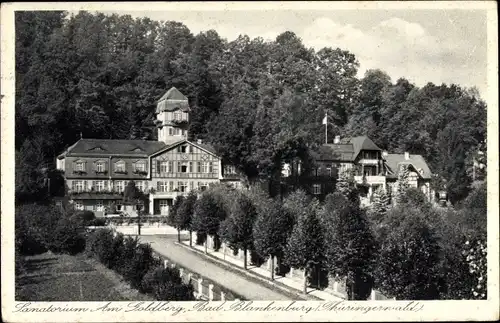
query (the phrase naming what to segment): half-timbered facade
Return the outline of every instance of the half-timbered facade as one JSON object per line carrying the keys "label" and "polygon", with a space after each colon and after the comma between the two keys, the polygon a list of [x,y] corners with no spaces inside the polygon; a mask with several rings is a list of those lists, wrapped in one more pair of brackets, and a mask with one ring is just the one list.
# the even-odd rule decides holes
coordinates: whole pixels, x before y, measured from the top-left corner
{"label": "half-timbered facade", "polygon": [[158,141],[130,140],[81,139],[57,157],[57,168],[64,172],[68,199],[76,209],[94,211],[99,216],[114,209],[118,212],[123,211],[133,215],[134,210],[129,208],[126,211],[121,202],[126,185],[131,181],[148,197],[149,201],[143,208],[146,213],[157,215],[167,215],[177,195],[184,195],[193,190],[202,190],[215,183],[224,182],[239,186],[240,178],[230,165],[223,165],[221,159],[212,147],[199,141],[191,142],[186,139],[190,110],[187,98],[175,88],[171,88],[158,102],[156,111],[158,134]]}

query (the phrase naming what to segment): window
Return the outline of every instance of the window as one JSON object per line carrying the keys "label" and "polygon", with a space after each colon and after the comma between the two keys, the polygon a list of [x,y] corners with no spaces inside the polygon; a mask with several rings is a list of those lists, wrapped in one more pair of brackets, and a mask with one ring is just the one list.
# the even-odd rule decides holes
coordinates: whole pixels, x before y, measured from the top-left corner
{"label": "window", "polygon": [[105,189],[105,185],[104,181],[100,180],[101,181],[94,181],[93,183],[93,187],[95,191],[100,192],[104,190]]}
{"label": "window", "polygon": [[225,168],[225,173],[228,175],[232,175],[236,174],[236,170],[234,166],[232,165],[227,165]]}
{"label": "window", "polygon": [[125,172],[125,163],[122,161],[115,163],[115,172]]}
{"label": "window", "polygon": [[161,162],[160,163],[160,173],[166,173],[168,170],[168,163],[170,162],[163,161]]}
{"label": "window", "polygon": [[193,163],[192,162],[188,162],[189,169],[189,173],[192,173],[193,171]]}
{"label": "window", "polygon": [[144,162],[136,162],[134,165],[134,171],[137,172],[145,172],[145,166]]}
{"label": "window", "polygon": [[95,203],[95,211],[104,211],[104,205],[102,200],[97,200]]}
{"label": "window", "polygon": [[136,183],[135,181],[136,187],[139,191],[144,192],[144,182],[142,181],[136,181]]}
{"label": "window", "polygon": [[327,168],[327,173],[330,178],[332,175],[332,169],[331,168]]}
{"label": "window", "polygon": [[116,181],[115,184],[115,191],[120,193],[123,192],[124,192],[124,181]]}
{"label": "window", "polygon": [[84,206],[82,202],[75,202],[74,206],[75,210],[84,210]]}
{"label": "window", "polygon": [[173,120],[179,120],[179,122],[182,118],[182,117],[181,113],[177,112],[176,111],[173,115]]}
{"label": "window", "polygon": [[105,166],[104,162],[98,161],[95,166],[96,168],[95,167],[96,172],[101,173],[103,173],[105,170]]}
{"label": "window", "polygon": [[319,184],[314,184],[313,187],[313,194],[317,195],[320,194],[321,194],[321,185]]}
{"label": "window", "polygon": [[73,181],[72,184],[72,189],[77,192],[83,192],[84,190],[84,181],[80,181],[82,180],[78,181]]}
{"label": "window", "polygon": [[173,128],[169,127],[168,130],[169,135],[172,136],[173,134]]}
{"label": "window", "polygon": [[169,191],[172,192],[174,191],[174,183],[175,182],[171,181],[169,183]]}
{"label": "window", "polygon": [[178,182],[178,188],[180,192],[187,192],[187,182]]}
{"label": "window", "polygon": [[157,184],[157,191],[160,192],[167,192],[167,182],[162,181],[158,181]]}
{"label": "window", "polygon": [[76,163],[75,161],[75,171],[85,171],[85,162],[81,161],[77,161]]}
{"label": "window", "polygon": [[122,204],[118,203],[116,205],[116,211],[122,211]]}
{"label": "window", "polygon": [[202,182],[198,182],[198,189],[202,191],[206,190],[208,187],[208,183]]}
{"label": "window", "polygon": [[188,146],[186,145],[181,145],[183,146],[178,146],[177,152],[178,151],[180,153],[185,153],[189,152]]}
{"label": "window", "polygon": [[188,165],[189,164],[185,163],[178,162],[177,172],[182,173],[187,173],[188,171]]}
{"label": "window", "polygon": [[180,136],[181,132],[179,128],[174,128],[174,135],[178,136],[179,134]]}

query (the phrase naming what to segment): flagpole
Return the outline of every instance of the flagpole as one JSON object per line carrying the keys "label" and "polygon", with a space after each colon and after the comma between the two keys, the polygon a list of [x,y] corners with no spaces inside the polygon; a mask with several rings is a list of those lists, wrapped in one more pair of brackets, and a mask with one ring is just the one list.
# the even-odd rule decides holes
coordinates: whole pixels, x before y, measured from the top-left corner
{"label": "flagpole", "polygon": [[325,113],[325,144],[329,143],[328,142],[327,127],[328,129],[328,119],[326,111]]}

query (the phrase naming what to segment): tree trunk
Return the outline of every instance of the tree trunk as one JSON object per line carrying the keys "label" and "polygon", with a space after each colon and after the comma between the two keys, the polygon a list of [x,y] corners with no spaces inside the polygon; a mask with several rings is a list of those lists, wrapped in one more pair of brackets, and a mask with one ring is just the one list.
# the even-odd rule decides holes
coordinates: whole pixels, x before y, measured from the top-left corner
{"label": "tree trunk", "polygon": [[271,255],[270,257],[271,261],[271,280],[274,280],[274,256]]}
{"label": "tree trunk", "polygon": [[189,244],[191,248],[192,246],[192,232],[190,229],[189,234]]}
{"label": "tree trunk", "polygon": [[205,248],[205,254],[207,254],[207,249],[208,245],[207,247],[208,243],[208,234],[205,239],[205,244],[204,242]]}
{"label": "tree trunk", "polygon": [[245,248],[247,247],[243,248],[244,256],[244,269],[247,270],[247,248]]}
{"label": "tree trunk", "polygon": [[307,268],[308,267],[304,268],[304,273],[303,290],[304,294],[307,294],[307,276],[308,272]]}
{"label": "tree trunk", "polygon": [[141,233],[141,213],[142,212],[138,211],[138,234],[140,237]]}
{"label": "tree trunk", "polygon": [[177,231],[178,240],[179,244],[181,242],[180,233],[180,229],[179,228],[177,229],[178,233]]}

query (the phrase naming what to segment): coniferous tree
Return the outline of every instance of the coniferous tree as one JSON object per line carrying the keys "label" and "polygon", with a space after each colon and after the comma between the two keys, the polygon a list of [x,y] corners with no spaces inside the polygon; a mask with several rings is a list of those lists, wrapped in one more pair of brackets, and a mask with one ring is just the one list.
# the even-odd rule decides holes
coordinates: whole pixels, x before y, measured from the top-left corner
{"label": "coniferous tree", "polygon": [[397,185],[396,197],[395,199],[396,203],[402,203],[404,196],[406,194],[406,190],[410,187],[408,182],[409,178],[409,170],[408,165],[400,165],[398,176]]}

